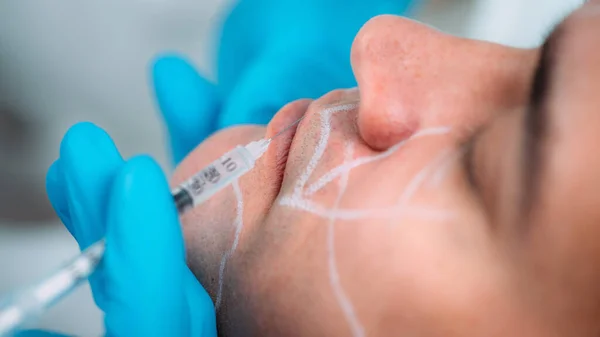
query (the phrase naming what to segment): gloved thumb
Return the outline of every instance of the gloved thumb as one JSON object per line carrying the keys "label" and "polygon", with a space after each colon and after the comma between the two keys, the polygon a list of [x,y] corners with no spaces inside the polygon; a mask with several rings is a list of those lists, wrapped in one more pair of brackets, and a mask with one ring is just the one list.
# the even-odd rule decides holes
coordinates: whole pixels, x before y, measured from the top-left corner
{"label": "gloved thumb", "polygon": [[168,129],[173,161],[176,165],[180,161],[203,140],[215,130],[217,113],[219,108],[219,103],[214,85],[199,74],[190,62],[181,56],[173,55],[164,55],[157,58],[152,65],[152,79],[157,102]]}
{"label": "gloved thumb", "polygon": [[284,46],[277,48],[273,48],[257,59],[246,71],[234,88],[224,104],[222,112],[217,123],[218,129],[238,124],[267,124],[278,110],[291,101],[304,98],[310,98],[315,99],[336,88],[347,88],[355,86],[355,82],[351,69],[349,59],[347,63],[337,61],[333,55],[328,55],[320,49],[312,51],[302,47],[302,53],[295,53]]}
{"label": "gloved thumb", "polygon": [[176,209],[173,202],[167,182],[160,168],[151,158],[141,156],[130,159],[116,177],[110,196],[106,240],[106,252],[103,261],[106,281],[107,305],[105,309],[105,323],[108,336],[186,336],[190,330],[189,307],[183,290],[186,285],[186,268],[183,239]]}

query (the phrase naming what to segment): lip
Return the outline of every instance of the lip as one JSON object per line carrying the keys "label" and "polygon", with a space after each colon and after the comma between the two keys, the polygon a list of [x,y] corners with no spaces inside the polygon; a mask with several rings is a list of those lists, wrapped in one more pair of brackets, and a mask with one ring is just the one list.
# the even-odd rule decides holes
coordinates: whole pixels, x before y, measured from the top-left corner
{"label": "lip", "polygon": [[340,106],[351,104],[357,105],[360,100],[358,88],[353,88],[349,89],[340,89],[332,91],[315,100],[305,99],[292,102],[280,109],[269,123],[264,138],[274,138],[266,154],[267,174],[271,180],[278,187],[278,191],[281,191],[284,175],[287,170],[289,155],[293,146],[297,139],[302,140],[301,137],[296,137],[297,133],[302,129],[310,128],[308,124],[314,114],[320,113],[321,110],[334,108]]}
{"label": "lip", "polygon": [[278,183],[280,190],[284,174],[286,170],[290,151],[296,139],[296,135],[299,129],[304,123],[305,117],[312,103],[312,100],[299,100],[291,103],[282,108],[273,118],[267,127],[266,138],[272,138],[272,142],[266,155],[268,156],[267,161],[275,164],[272,168]]}
{"label": "lip", "polygon": [[282,135],[287,131],[297,128],[298,124],[304,119],[305,115],[304,115],[298,119],[294,122],[284,128],[276,134],[270,138],[272,140]]}
{"label": "lip", "polygon": [[[318,114],[325,110],[328,110],[349,105],[358,106],[360,99],[356,97],[357,89],[351,89],[349,90],[338,90],[330,93],[324,96],[319,99],[303,105],[301,109],[289,109],[286,113],[284,110],[287,106],[277,114],[273,121],[278,124],[278,129],[269,124],[266,137],[276,134],[283,131],[280,137],[274,138],[273,145],[273,150],[269,159],[270,163],[276,163],[274,170],[274,179],[277,183],[278,193],[280,193],[283,186],[284,177],[289,161],[289,155],[293,146],[297,139],[302,143],[302,137],[296,137],[302,128],[311,128],[309,120],[312,120],[313,115]],[[282,121],[291,122],[283,125]],[[301,148],[302,144],[295,144]],[[285,117],[281,117],[285,112]],[[280,120],[275,120],[279,118],[283,118]],[[306,134],[307,129],[303,134]]]}

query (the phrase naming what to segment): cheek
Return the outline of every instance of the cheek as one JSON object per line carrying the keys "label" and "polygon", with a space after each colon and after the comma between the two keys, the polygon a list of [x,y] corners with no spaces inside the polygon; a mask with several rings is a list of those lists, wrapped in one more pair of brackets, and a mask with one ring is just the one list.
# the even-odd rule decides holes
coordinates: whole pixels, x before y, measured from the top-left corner
{"label": "cheek", "polygon": [[[291,297],[297,296],[302,304],[308,298],[315,298],[319,308],[335,308],[329,314],[330,320],[341,319],[333,292],[343,292],[362,323],[382,332],[392,326],[407,333],[422,333],[426,330],[435,335],[446,329],[469,331],[494,324],[494,319],[510,314],[512,304],[507,300],[506,286],[486,236],[484,217],[473,212],[474,206],[465,189],[461,188],[456,153],[441,151],[445,142],[439,135],[436,139],[421,139],[382,156],[357,143],[352,153],[344,150],[341,134],[332,126],[330,145],[297,198],[293,199],[293,188],[281,199],[295,201],[276,211],[290,212],[294,216],[284,223],[270,222],[271,229],[264,231],[262,237],[270,239],[264,244],[271,255],[261,260],[261,265],[270,265],[281,274],[296,275],[292,280],[268,273],[254,282],[273,282]],[[287,284],[311,284],[301,289],[305,292],[301,296]],[[340,280],[338,285],[331,283],[331,263],[335,263],[335,272]],[[482,316],[480,308],[491,303],[495,309]],[[333,172],[348,172],[348,183],[343,190],[344,173],[333,178]],[[335,201],[342,190],[343,196],[339,204]],[[457,325],[461,322],[469,322],[470,327]],[[311,161],[299,165],[305,170]],[[473,335],[485,335],[483,330]],[[314,312],[322,316],[321,309]]]}
{"label": "cheek", "polygon": [[[359,311],[360,318],[380,321],[388,319],[387,323],[422,333],[426,330],[435,335],[443,335],[444,328],[463,332],[459,335],[490,335],[485,329],[516,318],[515,310],[517,302],[511,295],[509,282],[505,276],[504,263],[499,259],[489,235],[489,226],[483,213],[478,211],[477,204],[464,184],[456,153],[428,150],[422,143],[386,161],[353,171],[347,191],[342,203],[342,208],[359,210],[372,209],[371,218],[337,221],[335,231],[337,267],[345,286],[344,290],[351,295],[355,307],[370,309]],[[373,298],[394,298],[383,308],[373,304]],[[403,157],[404,154],[413,161],[414,165]],[[482,312],[481,307],[489,308]]]}
{"label": "cheek", "polygon": [[235,234],[235,227],[237,200],[232,186],[222,191],[206,202],[184,215],[181,219],[185,239],[187,262],[193,272],[212,297],[216,298],[218,290],[218,278],[221,260],[224,253],[230,249],[230,238]]}
{"label": "cheek", "polygon": [[[257,174],[250,172],[238,181],[217,194],[182,217],[188,263],[199,280],[215,300],[221,295],[225,266],[230,274],[234,271],[231,267],[232,260],[244,255],[247,239],[264,220],[275,196],[275,192],[270,193],[265,180]],[[243,272],[242,268],[236,268],[235,273]]]}

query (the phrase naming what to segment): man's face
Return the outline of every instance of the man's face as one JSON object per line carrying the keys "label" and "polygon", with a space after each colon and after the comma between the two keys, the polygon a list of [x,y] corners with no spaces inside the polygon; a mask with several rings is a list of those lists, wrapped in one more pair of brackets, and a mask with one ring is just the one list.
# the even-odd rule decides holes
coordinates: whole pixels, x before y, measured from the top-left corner
{"label": "man's face", "polygon": [[540,50],[521,50],[448,36],[409,20],[388,16],[377,17],[365,25],[355,39],[351,57],[359,89],[335,91],[315,101],[297,101],[283,108],[266,128],[249,126],[222,131],[200,145],[179,167],[172,182],[176,185],[236,145],[271,136],[304,115],[297,128],[276,138],[254,169],[232,186],[182,218],[190,266],[216,303],[220,333],[224,335],[299,336],[597,336],[600,331],[600,226],[600,155],[595,155],[600,139],[600,4],[592,1],[570,16]]}

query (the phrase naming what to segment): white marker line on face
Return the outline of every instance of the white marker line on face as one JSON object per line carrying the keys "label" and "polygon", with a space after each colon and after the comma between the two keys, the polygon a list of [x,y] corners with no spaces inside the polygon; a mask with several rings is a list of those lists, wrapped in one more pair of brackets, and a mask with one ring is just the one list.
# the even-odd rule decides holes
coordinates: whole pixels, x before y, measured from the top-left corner
{"label": "white marker line on face", "polygon": [[440,186],[450,172],[453,167],[453,164],[465,153],[464,148],[460,150],[456,150],[451,153],[445,161],[438,169],[433,175],[427,187],[430,188],[434,188]]}
{"label": "white marker line on face", "polygon": [[323,154],[326,148],[331,130],[331,117],[333,113],[341,111],[348,111],[356,108],[357,104],[346,104],[344,105],[336,106],[326,109],[320,113],[321,122],[320,137],[315,151],[304,172],[298,180],[294,190],[294,196],[300,196],[303,188],[315,169]]}
{"label": "white marker line on face", "polygon": [[380,160],[390,156],[409,141],[428,136],[443,135],[450,132],[451,128],[447,127],[436,127],[434,128],[425,129],[416,133],[410,138],[400,142],[387,150],[376,155],[361,157],[347,163],[345,163],[329,171],[306,189],[304,195],[309,197],[327,185],[342,174],[356,167]]}
{"label": "white marker line on face", "polygon": [[445,221],[454,218],[455,214],[453,212],[415,205],[405,208],[394,206],[377,209],[340,209],[332,210],[310,200],[301,198],[295,198],[292,196],[285,196],[280,198],[279,205],[289,207],[301,211],[305,211],[319,217],[328,219],[332,217],[339,220],[387,219],[397,217],[407,217],[416,218],[429,221]]}
{"label": "white marker line on face", "polygon": [[343,164],[331,170],[325,174],[315,182],[307,187],[305,191],[304,196],[310,197],[315,193],[343,174],[344,174],[357,167],[376,161],[383,159],[391,155],[403,145],[406,143],[402,142],[390,148],[384,152],[373,156],[369,156],[361,157],[349,162]]}
{"label": "white marker line on face", "polygon": [[397,203],[399,207],[404,208],[408,207],[409,202],[421,186],[426,179],[438,168],[444,163],[446,158],[450,155],[450,152],[446,150],[440,154],[431,162],[424,167],[416,174],[413,177],[406,186]]}
{"label": "white marker line on face", "polygon": [[[345,293],[341,284],[340,283],[340,277],[337,268],[335,253],[335,217],[330,217],[328,225],[327,247],[328,257],[329,277],[330,283],[337,301],[344,314],[354,337],[360,337],[365,336],[364,329],[356,315],[354,308],[351,301]],[[333,209],[334,211],[339,205],[347,187],[349,175],[350,171],[343,173],[340,179],[339,186],[339,192],[334,204]],[[353,154],[353,147],[351,143],[346,145],[344,162],[349,161]]]}
{"label": "white marker line on face", "polygon": [[296,196],[300,196],[303,188],[315,169],[323,154],[325,150],[328,140],[330,133],[330,113],[326,110],[320,114],[321,122],[320,133],[320,137],[316,148],[314,153],[305,169],[304,173],[301,175],[296,184],[293,195]]}
{"label": "white marker line on face", "polygon": [[234,223],[236,229],[235,234],[234,240],[229,250],[225,252],[221,260],[219,271],[219,281],[218,286],[217,297],[215,303],[215,309],[217,312],[221,304],[222,298],[222,290],[224,279],[224,274],[226,265],[229,259],[233,254],[237,248],[239,241],[240,235],[243,228],[243,199],[241,190],[238,181],[234,181],[232,185],[237,201],[236,213],[236,217]]}

